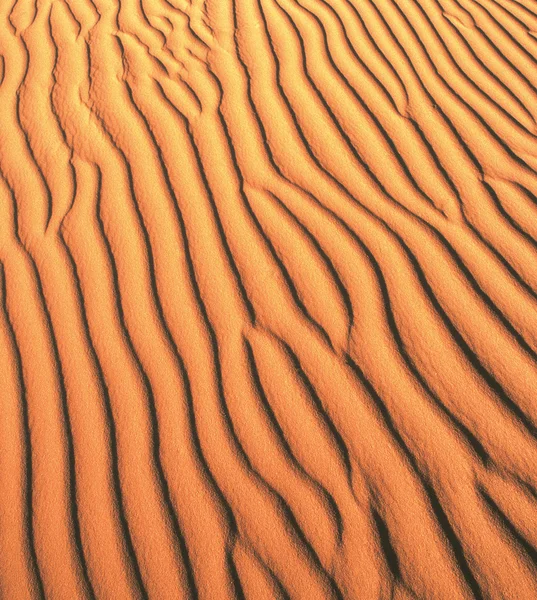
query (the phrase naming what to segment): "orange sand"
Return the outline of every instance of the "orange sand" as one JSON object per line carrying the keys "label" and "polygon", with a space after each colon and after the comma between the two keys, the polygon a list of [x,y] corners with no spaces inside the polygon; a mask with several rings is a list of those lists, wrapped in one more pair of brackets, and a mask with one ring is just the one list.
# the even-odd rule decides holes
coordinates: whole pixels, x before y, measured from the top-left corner
{"label": "orange sand", "polygon": [[0,0],[0,599],[301,600],[537,600],[537,4],[536,0]]}

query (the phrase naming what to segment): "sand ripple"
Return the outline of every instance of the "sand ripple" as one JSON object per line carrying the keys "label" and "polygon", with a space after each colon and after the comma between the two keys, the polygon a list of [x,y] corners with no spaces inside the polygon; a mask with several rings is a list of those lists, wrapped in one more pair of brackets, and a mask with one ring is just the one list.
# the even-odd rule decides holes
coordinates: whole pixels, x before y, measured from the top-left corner
{"label": "sand ripple", "polygon": [[2,0],[0,14],[0,599],[186,599],[529,600],[537,598],[537,10],[535,0]]}

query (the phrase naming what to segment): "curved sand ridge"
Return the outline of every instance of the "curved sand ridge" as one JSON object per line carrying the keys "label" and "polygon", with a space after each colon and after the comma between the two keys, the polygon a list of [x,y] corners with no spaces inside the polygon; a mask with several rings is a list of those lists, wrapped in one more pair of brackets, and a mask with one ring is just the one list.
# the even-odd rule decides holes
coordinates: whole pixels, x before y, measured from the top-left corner
{"label": "curved sand ridge", "polygon": [[0,595],[1,599],[361,599],[537,599],[537,4],[532,0],[7,0],[0,2]]}

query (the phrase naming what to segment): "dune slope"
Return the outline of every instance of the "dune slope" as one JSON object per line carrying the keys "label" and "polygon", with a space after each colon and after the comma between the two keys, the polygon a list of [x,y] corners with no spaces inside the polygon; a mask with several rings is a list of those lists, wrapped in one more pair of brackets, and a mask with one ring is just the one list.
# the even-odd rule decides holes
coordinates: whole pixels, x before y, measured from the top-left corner
{"label": "dune slope", "polygon": [[532,0],[3,0],[0,13],[0,599],[185,599],[529,600],[537,597],[537,6]]}

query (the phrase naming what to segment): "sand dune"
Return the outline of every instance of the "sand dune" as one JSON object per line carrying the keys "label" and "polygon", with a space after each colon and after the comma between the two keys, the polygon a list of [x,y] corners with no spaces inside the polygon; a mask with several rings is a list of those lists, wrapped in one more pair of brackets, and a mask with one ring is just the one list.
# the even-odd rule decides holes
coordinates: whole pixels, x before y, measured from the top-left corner
{"label": "sand dune", "polygon": [[2,0],[0,8],[0,599],[189,599],[528,600],[537,598],[537,8],[534,0]]}

